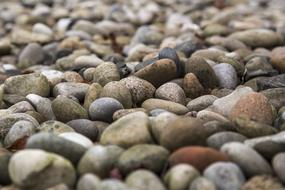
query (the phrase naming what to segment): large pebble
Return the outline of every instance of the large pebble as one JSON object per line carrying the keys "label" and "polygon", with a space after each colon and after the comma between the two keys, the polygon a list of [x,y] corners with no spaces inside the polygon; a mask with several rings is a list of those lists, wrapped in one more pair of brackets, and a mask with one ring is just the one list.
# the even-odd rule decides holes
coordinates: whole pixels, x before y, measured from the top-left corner
{"label": "large pebble", "polygon": [[85,174],[81,177],[80,178],[77,183],[76,190],[93,190],[99,187],[100,181],[99,177],[98,177],[95,175],[90,173],[86,173],[88,174]]}
{"label": "large pebble", "polygon": [[92,141],[90,140],[86,137],[76,132],[64,132],[66,133],[62,133],[58,135],[58,136],[73,142],[78,144],[88,149],[89,148],[93,145]]}
{"label": "large pebble", "polygon": [[205,89],[204,88],[201,84],[199,80],[197,78],[193,73],[188,73],[184,76],[182,86],[185,93],[187,97],[192,98],[196,98],[204,94],[205,93]]}
{"label": "large pebble", "polygon": [[285,71],[285,64],[284,62],[285,58],[284,53],[285,55],[285,48],[283,47],[276,47],[278,48],[274,48],[271,53],[270,58],[271,58],[271,62],[274,68],[275,68],[282,73],[284,73]]}
{"label": "large pebble", "polygon": [[59,95],[61,95],[69,97],[76,97],[79,101],[83,101],[86,93],[88,91],[89,85],[84,83],[66,82],[62,83],[60,83],[56,85],[53,89],[53,96],[56,97]]}
{"label": "large pebble", "polygon": [[41,124],[38,128],[39,131],[42,132],[46,132],[51,133],[56,135],[66,132],[74,132],[74,129],[64,123],[63,123],[59,121],[53,120],[49,120],[47,121],[46,121],[42,123]]}
{"label": "large pebble", "polygon": [[283,190],[284,188],[284,187],[280,181],[276,178],[270,175],[258,175],[254,177],[253,177],[245,183],[241,189],[242,190],[278,190]]}
{"label": "large pebble", "polygon": [[92,83],[89,87],[87,91],[85,96],[84,101],[83,107],[87,110],[89,110],[89,108],[92,102],[93,102],[100,97],[100,93],[101,93],[103,88],[102,87],[99,83]]}
{"label": "large pebble", "polygon": [[156,98],[167,100],[185,105],[186,100],[186,96],[183,90],[180,86],[175,83],[171,82],[170,82],[162,85],[156,90],[155,95]]}
{"label": "large pebble", "polygon": [[189,190],[215,190],[217,189],[214,183],[208,179],[204,177],[199,177],[194,180],[189,188]]}
{"label": "large pebble", "polygon": [[192,100],[187,104],[187,109],[188,107],[189,111],[200,111],[207,108],[208,107],[212,105],[214,101],[218,99],[216,96],[212,95],[203,95],[205,96],[201,96]]}
{"label": "large pebble", "polygon": [[220,63],[222,64],[215,65],[213,68],[218,80],[219,84],[220,87],[225,88],[231,89],[235,89],[238,83],[238,79],[236,71],[232,65],[225,63]]}
{"label": "large pebble", "polygon": [[110,62],[106,62],[102,63],[98,66],[96,68],[93,73],[93,82],[96,82],[103,86],[104,86],[108,83],[112,81],[119,81],[120,79],[120,75],[115,64]]}
{"label": "large pebble", "polygon": [[19,56],[19,59],[18,66],[23,69],[37,64],[41,64],[44,60],[45,57],[44,52],[42,48],[39,44],[35,43],[30,43],[32,44],[28,44],[23,50]]}
{"label": "large pebble", "polygon": [[284,183],[285,181],[284,165],[285,159],[285,155],[284,153],[280,153],[278,154],[273,158],[272,163],[272,164],[274,171],[277,175],[280,180]]}
{"label": "large pebble", "polygon": [[75,130],[75,132],[79,133],[87,137],[92,141],[96,141],[99,133],[99,129],[97,127],[95,123],[87,119],[75,119],[77,120],[72,120],[67,123],[67,125],[71,127],[71,128]]}

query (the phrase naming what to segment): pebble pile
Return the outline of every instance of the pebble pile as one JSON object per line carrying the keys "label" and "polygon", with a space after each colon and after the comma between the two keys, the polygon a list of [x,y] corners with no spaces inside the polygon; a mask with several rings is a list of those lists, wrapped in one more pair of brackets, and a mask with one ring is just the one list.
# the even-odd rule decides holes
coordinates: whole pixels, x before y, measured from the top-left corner
{"label": "pebble pile", "polygon": [[283,0],[81,0],[1,0],[0,5],[0,190],[285,190],[285,4]]}

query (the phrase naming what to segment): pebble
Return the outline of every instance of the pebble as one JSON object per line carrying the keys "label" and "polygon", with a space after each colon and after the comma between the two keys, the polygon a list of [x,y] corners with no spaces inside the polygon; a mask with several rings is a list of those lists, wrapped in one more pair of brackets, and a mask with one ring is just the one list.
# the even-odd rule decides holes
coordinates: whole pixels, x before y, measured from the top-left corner
{"label": "pebble", "polygon": [[81,176],[77,184],[76,189],[77,190],[90,190],[98,188],[100,184],[100,178],[95,175],[90,173],[86,173],[88,174],[84,174],[82,177]]}
{"label": "pebble", "polygon": [[257,86],[257,90],[260,91],[269,89],[278,88],[284,88],[285,84],[285,74],[283,74],[279,75],[270,77],[262,78],[257,79],[256,84]]}
{"label": "pebble", "polygon": [[64,138],[68,140],[76,143],[86,148],[90,148],[93,144],[91,140],[90,140],[86,137],[78,133],[74,132],[64,132],[66,133],[62,133],[57,136]]}
{"label": "pebble", "polygon": [[225,63],[221,63],[214,66],[213,69],[217,77],[219,84],[220,87],[225,88],[231,89],[235,89],[238,83],[238,79],[236,71],[232,65]]}
{"label": "pebble", "polygon": [[24,113],[30,111],[35,111],[33,107],[29,102],[25,101],[21,101],[8,108],[8,110],[12,113]]}
{"label": "pebble", "polygon": [[218,150],[225,144],[229,142],[244,142],[248,138],[240,134],[235,132],[226,131],[224,132],[219,132],[212,135],[207,138],[207,145],[210,147],[214,148]]}
{"label": "pebble", "polygon": [[54,86],[53,91],[53,96],[56,97],[60,95],[68,97],[72,97],[72,96],[76,98],[80,101],[83,101],[88,90],[89,86],[88,84],[83,83],[67,82],[63,82],[65,83],[60,83]]}
{"label": "pebble", "polygon": [[74,129],[64,123],[54,120],[50,120],[46,121],[42,123],[41,124],[39,128],[38,126],[39,131],[42,132],[46,132],[51,133],[56,135],[66,132],[74,132]]}
{"label": "pebble", "polygon": [[113,115],[116,111],[124,108],[122,104],[117,100],[113,98],[105,97],[104,98],[100,98],[91,103],[90,107],[89,108],[89,115],[92,120],[96,120],[108,122],[112,122],[113,120]]}
{"label": "pebble", "polygon": [[174,166],[180,164],[187,164],[191,165],[201,172],[203,172],[207,167],[213,163],[218,162],[224,161],[225,162],[229,161],[229,159],[227,155],[214,149],[206,147],[196,146],[188,146],[179,149],[172,153],[169,158],[169,162],[170,166]]}
{"label": "pebble", "polygon": [[183,90],[180,86],[175,83],[170,82],[162,85],[156,90],[155,95],[156,98],[170,101],[182,104],[183,105],[185,105],[186,100],[186,96]]}
{"label": "pebble", "polygon": [[274,48],[271,53],[270,57],[272,65],[272,66],[282,73],[284,73],[285,71],[285,66],[284,61],[285,57],[284,56],[285,48],[283,47],[276,47],[278,48]]}
{"label": "pebble", "polygon": [[204,94],[205,92],[205,90],[203,86],[202,86],[200,82],[197,78],[193,73],[189,73],[185,75],[183,81],[182,86],[187,97],[192,98],[196,98]]}
{"label": "pebble", "polygon": [[187,190],[190,186],[192,182],[200,176],[200,172],[192,166],[187,164],[178,164],[170,169],[165,175],[163,179],[169,190]]}
{"label": "pebble", "polygon": [[282,182],[283,184],[285,180],[284,168],[284,165],[283,164],[285,159],[285,155],[284,153],[280,153],[276,155],[275,155],[272,161],[272,164],[274,171],[278,177]]}
{"label": "pebble", "polygon": [[179,57],[174,49],[167,47],[164,48],[159,52],[158,57],[160,59],[170,59],[174,61],[176,65],[177,71],[177,75],[179,76],[183,73],[182,66],[180,62],[180,61]]}
{"label": "pebble", "polygon": [[267,162],[261,155],[251,148],[239,142],[230,142],[223,145],[220,150],[224,153],[228,155],[232,161],[239,165],[246,177],[251,177],[257,175],[268,174],[272,174],[272,170],[270,166]]}
{"label": "pebble", "polygon": [[187,107],[189,111],[200,111],[205,109],[210,106],[214,103],[214,101],[218,99],[216,96],[212,95],[203,95],[188,102]]}
{"label": "pebble", "polygon": [[190,190],[215,190],[217,189],[214,183],[208,179],[204,177],[199,177],[195,179],[192,183],[189,189]]}
{"label": "pebble", "polygon": [[103,88],[102,87],[99,83],[92,83],[89,87],[85,95],[83,107],[87,110],[89,110],[89,108],[92,102],[93,102],[97,99],[99,98]]}
{"label": "pebble", "polygon": [[285,91],[285,89],[283,88],[276,88],[272,89],[268,89],[260,92],[261,93],[265,96],[266,96],[269,101],[270,104],[274,106],[277,110],[280,109],[284,104],[285,106],[285,99],[283,95]]}
{"label": "pebble", "polygon": [[30,43],[23,49],[19,56],[18,66],[23,69],[39,64],[41,64],[44,60],[45,56],[44,52],[42,48],[39,44],[35,43]]}
{"label": "pebble", "polygon": [[206,168],[203,174],[207,179],[211,180],[215,184],[218,189],[225,190],[231,189],[234,190],[239,190],[245,182],[245,178],[241,170],[236,164],[229,162],[216,162]]}
{"label": "pebble", "polygon": [[162,171],[166,164],[168,156],[169,156],[169,151],[166,149],[162,147],[157,145],[139,144],[140,145],[135,145],[123,152],[118,159],[116,166],[117,166],[121,173],[125,175],[139,168],[143,168],[159,174]]}
{"label": "pebble", "polygon": [[280,181],[276,178],[273,177],[269,175],[258,175],[252,178],[243,185],[242,190],[258,190],[256,189],[263,190],[272,189],[276,190],[280,190],[284,189],[284,187]]}
{"label": "pebble", "polygon": [[119,81],[120,79],[120,75],[115,64],[110,62],[104,62],[97,66],[93,73],[93,78],[92,82],[94,82],[98,83],[102,86],[104,86],[108,83],[114,81]]}
{"label": "pebble", "polygon": [[88,138],[93,142],[97,140],[99,133],[99,129],[98,129],[96,124],[93,122],[87,119],[74,119],[76,120],[72,120],[66,123],[69,126],[76,132],[83,135]]}

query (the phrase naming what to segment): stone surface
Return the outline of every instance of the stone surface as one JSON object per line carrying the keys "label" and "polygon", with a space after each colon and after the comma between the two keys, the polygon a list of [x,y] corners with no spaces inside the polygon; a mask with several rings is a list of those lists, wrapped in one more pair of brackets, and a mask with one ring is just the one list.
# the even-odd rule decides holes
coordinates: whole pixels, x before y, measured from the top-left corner
{"label": "stone surface", "polygon": [[157,89],[155,93],[155,97],[159,99],[167,100],[185,105],[186,100],[186,96],[182,88],[178,85],[174,83],[170,82],[162,85]]}
{"label": "stone surface", "polygon": [[152,110],[157,109],[163,109],[176,114],[181,115],[182,115],[188,112],[188,111],[187,107],[178,103],[177,103],[170,101],[160,99],[156,99],[152,98],[153,99],[149,99],[143,102],[141,106],[149,112]]}

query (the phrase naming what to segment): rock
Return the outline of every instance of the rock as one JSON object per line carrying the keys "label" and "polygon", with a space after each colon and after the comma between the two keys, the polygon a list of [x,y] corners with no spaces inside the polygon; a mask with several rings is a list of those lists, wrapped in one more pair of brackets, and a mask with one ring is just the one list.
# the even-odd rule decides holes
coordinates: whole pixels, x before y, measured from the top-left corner
{"label": "rock", "polygon": [[63,183],[70,187],[74,185],[76,178],[76,174],[74,169],[71,163],[62,157],[55,154],[45,152],[41,150],[22,150],[13,155],[9,163],[9,173],[14,184],[21,187],[21,188],[36,189],[42,190],[55,185],[59,183]]}
{"label": "rock", "polygon": [[159,52],[158,57],[160,59],[170,59],[174,61],[176,65],[177,70],[177,74],[179,77],[182,73],[183,75],[183,69],[179,58],[175,50],[171,48],[167,47],[164,48]]}
{"label": "rock", "polygon": [[220,113],[225,116],[228,116],[230,113],[232,109],[236,104],[242,96],[250,93],[254,91],[249,87],[240,87],[242,88],[238,88],[228,95],[224,97],[218,99],[214,101],[213,105],[213,109],[219,113]]}
{"label": "rock", "polygon": [[73,142],[78,144],[86,148],[90,148],[93,144],[91,140],[90,140],[86,137],[78,133],[74,132],[64,132],[66,133],[62,133],[58,135],[58,136]]}
{"label": "rock", "polygon": [[276,190],[283,190],[284,188],[284,187],[278,179],[273,177],[269,175],[260,175],[252,178],[244,184],[241,190],[265,190],[269,189]]}
{"label": "rock", "polygon": [[140,111],[146,113],[148,112],[143,108],[132,108],[130,109],[121,109],[116,111],[113,115],[113,120],[116,120],[122,117],[131,113],[137,112]]}
{"label": "rock", "polygon": [[260,47],[268,48],[273,47],[280,44],[282,41],[282,37],[273,31],[265,29],[249,29],[251,30],[239,31],[234,33],[229,36],[231,38],[239,40],[249,46],[253,48]]}
{"label": "rock", "polygon": [[229,34],[230,32],[229,28],[223,25],[219,24],[210,24],[205,27],[203,32],[204,36],[208,37],[216,35],[220,36],[224,36]]}
{"label": "rock", "polygon": [[19,56],[18,66],[23,69],[39,64],[41,64],[44,60],[45,56],[44,52],[42,48],[39,44],[35,43],[30,43],[25,47]]}
{"label": "rock", "polygon": [[230,189],[235,190],[240,190],[240,189],[245,182],[246,180],[241,170],[237,165],[230,162],[217,162],[207,167],[204,172],[203,175],[214,183],[218,189],[222,190],[226,190]]}
{"label": "rock", "polygon": [[132,40],[131,44],[135,44],[140,43],[148,45],[152,44],[157,45],[162,41],[163,37],[163,35],[157,30],[148,26],[142,26],[138,28]]}
{"label": "rock", "polygon": [[225,123],[230,123],[230,122],[227,118],[222,115],[218,113],[212,112],[214,111],[203,110],[201,111],[199,111],[196,116],[198,118],[205,122],[216,121],[222,122]]}
{"label": "rock", "polygon": [[28,111],[35,111],[33,107],[29,102],[25,101],[20,101],[22,102],[19,102],[8,108],[9,111],[11,111],[11,113],[24,113]]}
{"label": "rock", "polygon": [[178,85],[174,83],[170,82],[162,85],[156,90],[155,95],[156,98],[170,101],[182,104],[183,105],[185,105],[186,100],[186,96],[182,88]]}
{"label": "rock", "polygon": [[152,171],[159,174],[162,171],[166,164],[169,153],[165,148],[156,145],[140,144],[139,145],[135,145],[130,148],[121,154],[116,164],[122,174],[126,175],[133,171],[134,171],[139,168],[144,168]]}
{"label": "rock", "polygon": [[205,93],[205,89],[204,88],[199,81],[196,76],[192,73],[189,73],[185,75],[183,81],[182,86],[184,90],[187,97],[192,98],[196,98],[204,94]]}
{"label": "rock", "polygon": [[52,109],[51,105],[51,101],[47,98],[45,98],[35,94],[30,94],[26,96],[26,98],[32,105],[35,108],[37,112],[46,118],[46,119],[51,120],[55,119],[55,116]]}
{"label": "rock", "polygon": [[192,40],[184,41],[176,46],[175,49],[177,51],[179,51],[183,53],[186,57],[190,57],[192,54],[193,53],[198,50],[202,48],[202,43],[195,39],[190,39]]}
{"label": "rock", "polygon": [[259,92],[262,94],[267,97],[267,100],[268,98],[270,104],[272,105],[278,110],[283,106],[285,105],[285,99],[283,95],[285,91],[285,89],[283,88],[275,88],[273,89],[269,89]]}
{"label": "rock", "polygon": [[229,159],[227,155],[214,149],[205,147],[195,146],[189,146],[187,147],[181,148],[172,153],[169,158],[169,162],[170,166],[172,166],[183,163],[192,165],[194,167],[198,170],[202,172],[203,172],[205,168],[206,168],[213,163],[223,161],[229,161]]}
{"label": "rock", "polygon": [[79,101],[83,101],[88,90],[89,86],[89,85],[84,83],[68,82],[63,82],[65,83],[60,83],[54,86],[53,91],[53,96],[56,97],[60,95],[62,95],[68,97],[76,97]]}
{"label": "rock", "polygon": [[[127,115],[117,120],[110,125],[104,131],[100,139],[100,143],[105,144],[113,144],[118,145],[124,148],[128,148],[134,145],[139,144],[148,143],[152,143],[152,138],[148,129],[149,129],[150,122],[147,115],[143,112],[136,112]],[[132,133],[129,133],[131,129]]]}
{"label": "rock", "polygon": [[103,60],[102,60],[95,55],[96,54],[93,54],[89,55],[84,55],[80,56],[75,59],[73,68],[77,70],[79,70],[83,68],[97,67],[98,66],[102,63],[103,63]]}
{"label": "rock", "polygon": [[269,89],[274,88],[284,88],[285,86],[285,74],[280,74],[282,75],[279,75],[271,77],[261,78],[257,79],[256,83],[257,85],[257,90],[260,91]]}
{"label": "rock", "polygon": [[176,114],[181,115],[186,114],[189,110],[184,106],[178,103],[177,103],[170,101],[158,99],[154,99],[152,98],[142,102],[144,103],[140,106],[148,111],[150,111],[156,109],[163,109]]}
{"label": "rock", "polygon": [[213,68],[217,77],[217,78],[219,82],[219,86],[223,88],[234,89],[235,89],[238,83],[237,73],[236,72],[234,68],[234,67],[229,64],[225,63],[221,63],[219,64],[214,66]]}
{"label": "rock", "polygon": [[101,93],[103,88],[102,87],[100,84],[96,83],[92,83],[89,87],[87,92],[86,93],[84,100],[84,102],[83,107],[87,110],[89,110],[89,108],[92,102],[93,102],[100,97],[100,93]]}
{"label": "rock", "polygon": [[92,120],[96,120],[108,122],[112,122],[113,120],[113,115],[117,110],[122,109],[124,108],[122,104],[117,100],[113,98],[105,97],[104,98],[100,98],[96,100],[90,105],[89,109],[89,113],[90,117]]}
{"label": "rock", "polygon": [[235,132],[226,131],[224,132],[219,132],[214,134],[207,138],[207,145],[210,147],[214,148],[218,150],[225,144],[229,142],[243,142],[248,138],[240,134]]}
{"label": "rock", "polygon": [[78,165],[78,171],[80,175],[91,173],[95,174],[102,178],[109,177],[110,173],[118,159],[124,150],[122,148],[113,145],[107,146],[96,145],[91,148],[82,156]]}
{"label": "rock", "polygon": [[11,51],[11,42],[10,41],[6,39],[7,40],[1,40],[0,43],[0,55],[5,55],[10,53]]}
{"label": "rock", "polygon": [[223,50],[216,48],[210,48],[206,49],[202,49],[197,51],[193,53],[191,57],[202,57],[203,59],[215,61],[216,62],[220,56],[225,56],[225,52]]}
{"label": "rock", "polygon": [[15,94],[23,96],[25,96],[29,94],[36,94],[44,97],[48,97],[50,93],[50,87],[48,81],[45,76],[42,75],[37,73],[33,73],[31,74],[21,75],[9,77],[4,83],[4,89],[5,93],[10,94]]}
{"label": "rock", "polygon": [[262,123],[268,124],[272,124],[274,117],[273,115],[271,106],[267,98],[263,95],[259,93],[252,92],[241,97],[233,107],[230,113],[229,117],[233,120],[237,118],[242,118],[249,119]]}
{"label": "rock", "polygon": [[216,190],[216,188],[215,184],[211,181],[204,177],[199,177],[195,179],[192,183],[189,190]]}
{"label": "rock", "polygon": [[283,164],[285,160],[285,155],[284,153],[280,153],[275,156],[274,157],[272,161],[272,164],[274,171],[280,180],[284,183],[285,179],[284,169],[284,165]]}
{"label": "rock", "polygon": [[102,63],[98,66],[96,68],[93,73],[93,82],[99,83],[100,85],[104,86],[108,83],[114,81],[119,81],[120,79],[120,75],[115,64],[110,62],[106,62]]}
{"label": "rock", "polygon": [[191,57],[185,64],[185,74],[189,73],[193,73],[198,79],[201,83],[205,89],[211,89],[215,88],[218,84],[218,81],[214,71],[211,67],[205,60],[205,59],[199,56],[191,56]]}
{"label": "rock", "polygon": [[139,190],[147,190],[151,189],[160,190],[166,190],[166,189],[163,184],[157,176],[148,170],[140,169],[141,170],[137,170],[129,174],[126,179],[126,184],[130,187]]}
{"label": "rock", "polygon": [[188,102],[187,107],[189,111],[199,111],[203,110],[212,105],[214,101],[218,99],[216,96],[212,95],[203,95]]}
{"label": "rock", "polygon": [[103,87],[101,94],[100,92],[100,97],[108,97],[113,98],[117,100],[122,104],[124,108],[129,109],[127,108],[132,108],[132,97],[130,92],[128,88],[121,82],[113,81],[115,82],[110,82]]}
{"label": "rock", "polygon": [[39,149],[54,153],[62,156],[69,160],[74,164],[76,165],[85,152],[86,152],[87,148],[86,148],[80,144],[61,137],[48,133],[38,133],[29,138],[26,145],[26,148],[31,149]]}
{"label": "rock", "polygon": [[165,175],[163,179],[169,190],[187,190],[193,181],[200,176],[200,172],[193,167],[193,166],[186,164],[178,164],[170,169]]}
{"label": "rock", "polygon": [[33,33],[44,34],[50,36],[54,35],[53,34],[53,32],[47,25],[40,23],[36,23],[33,27],[32,33],[33,31]]}
{"label": "rock", "polygon": [[136,77],[133,76],[122,79],[121,81],[129,90],[132,96],[133,103],[136,104],[140,104],[147,99],[152,98],[154,94],[155,90],[155,88],[152,84],[145,80],[141,79],[137,77]]}
{"label": "rock", "polygon": [[63,123],[55,120],[49,120],[44,122],[43,122],[38,129],[41,132],[46,132],[51,133],[57,135],[58,135],[65,132],[74,132],[74,129]]}
{"label": "rock", "polygon": [[135,73],[135,76],[145,80],[151,83],[153,86],[158,87],[167,82],[173,79],[177,76],[177,70],[176,65],[173,60],[167,59],[160,59],[154,63],[147,66],[140,70]]}
{"label": "rock", "polygon": [[130,188],[124,183],[118,180],[114,179],[109,179],[102,181],[99,187],[100,190],[133,190]]}
{"label": "rock", "polygon": [[184,146],[195,145],[205,145],[207,136],[208,136],[208,133],[204,127],[202,121],[199,119],[188,117],[180,117],[182,118],[178,118],[175,120],[170,122],[164,129],[161,133],[160,135],[160,139],[159,144],[163,146],[172,151]]}
{"label": "rock", "polygon": [[221,63],[225,63],[230,65],[233,66],[236,72],[238,77],[242,77],[245,73],[245,69],[246,69],[244,65],[245,64],[241,62],[234,58],[227,56],[220,56],[222,57],[218,57],[218,62]]}
{"label": "rock", "polygon": [[76,132],[83,135],[88,138],[92,141],[96,141],[99,134],[99,130],[94,122],[91,121],[86,119],[75,119],[77,120],[72,120],[67,123],[67,125],[71,127]]}
{"label": "rock", "polygon": [[284,57],[285,48],[283,47],[277,47],[273,49],[270,56],[271,62],[273,67],[279,71],[279,72],[284,73],[285,71],[285,63],[284,65],[285,55]]}
{"label": "rock", "polygon": [[[86,110],[78,103],[64,96],[59,96],[54,100],[52,102],[52,109],[58,121],[67,122],[76,119],[84,119],[88,118],[88,115]],[[68,111],[68,112],[66,111],[67,109]]]}
{"label": "rock", "polygon": [[100,179],[96,175],[88,173],[89,174],[85,174],[81,177],[80,178],[77,184],[76,189],[77,190],[90,190],[98,188],[100,184]]}
{"label": "rock", "polygon": [[16,30],[12,31],[11,38],[11,42],[17,45],[25,45],[31,43],[37,43],[42,44],[50,42],[52,40],[51,36],[44,34],[33,33],[22,29],[18,30]]}
{"label": "rock", "polygon": [[6,185],[11,184],[11,179],[9,174],[8,167],[10,160],[10,159],[12,156],[12,154],[4,149],[1,148],[0,159],[0,167],[1,171],[0,182],[1,185]]}
{"label": "rock", "polygon": [[254,150],[251,148],[241,143],[237,142],[231,142],[225,144],[221,147],[221,151],[229,156],[232,161],[239,165],[239,166],[247,177],[250,177],[255,175],[268,174],[272,174],[272,170],[270,166],[265,159]]}
{"label": "rock", "polygon": [[54,86],[59,83],[63,80],[63,76],[64,76],[63,72],[55,70],[45,70],[41,72],[42,76],[43,74],[47,79],[51,87]]}

